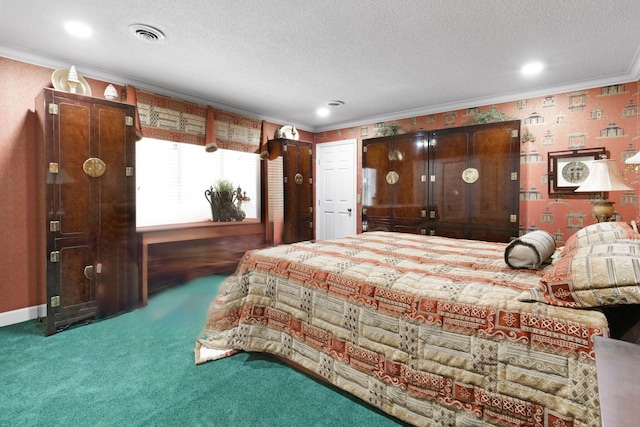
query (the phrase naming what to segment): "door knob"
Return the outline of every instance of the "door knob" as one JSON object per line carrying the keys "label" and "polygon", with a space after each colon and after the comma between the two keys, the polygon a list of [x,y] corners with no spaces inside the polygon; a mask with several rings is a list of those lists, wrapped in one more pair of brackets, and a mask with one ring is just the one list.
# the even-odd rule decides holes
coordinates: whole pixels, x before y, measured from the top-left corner
{"label": "door knob", "polygon": [[347,211],[349,214],[353,211],[352,210],[351,208],[348,208]]}

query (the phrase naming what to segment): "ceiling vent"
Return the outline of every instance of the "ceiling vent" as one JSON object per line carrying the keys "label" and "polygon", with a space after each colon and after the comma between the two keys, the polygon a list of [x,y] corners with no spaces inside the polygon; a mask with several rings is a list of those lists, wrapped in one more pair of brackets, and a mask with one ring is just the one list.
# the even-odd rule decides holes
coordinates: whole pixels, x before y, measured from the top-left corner
{"label": "ceiling vent", "polygon": [[327,104],[329,107],[336,108],[343,106],[345,103],[342,101],[336,100],[332,100],[327,103]]}
{"label": "ceiling vent", "polygon": [[129,26],[130,32],[137,38],[147,42],[154,43],[161,42],[164,38],[164,34],[159,30],[153,27],[147,25],[141,24],[133,24]]}

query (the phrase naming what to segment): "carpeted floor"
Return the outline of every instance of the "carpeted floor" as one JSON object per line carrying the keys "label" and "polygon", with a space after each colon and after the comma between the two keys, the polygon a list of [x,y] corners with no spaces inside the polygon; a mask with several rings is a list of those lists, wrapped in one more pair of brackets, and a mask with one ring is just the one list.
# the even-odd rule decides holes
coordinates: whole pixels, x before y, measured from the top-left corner
{"label": "carpeted floor", "polygon": [[210,276],[165,290],[151,297],[148,306],[119,316],[76,327],[49,337],[44,337],[42,325],[36,320],[0,328],[0,426],[328,426],[394,426],[400,423],[361,401],[319,382],[265,355],[242,353],[225,359],[196,366],[194,362],[193,349],[210,303],[225,276]]}

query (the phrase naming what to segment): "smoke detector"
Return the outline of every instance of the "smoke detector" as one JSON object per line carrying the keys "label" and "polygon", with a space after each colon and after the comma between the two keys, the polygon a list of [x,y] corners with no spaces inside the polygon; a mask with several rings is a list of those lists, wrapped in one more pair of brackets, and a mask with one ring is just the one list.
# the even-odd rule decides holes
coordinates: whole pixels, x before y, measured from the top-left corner
{"label": "smoke detector", "polygon": [[153,27],[143,24],[133,24],[129,26],[130,32],[137,38],[142,40],[146,42],[155,43],[161,42],[164,38],[163,32]]}

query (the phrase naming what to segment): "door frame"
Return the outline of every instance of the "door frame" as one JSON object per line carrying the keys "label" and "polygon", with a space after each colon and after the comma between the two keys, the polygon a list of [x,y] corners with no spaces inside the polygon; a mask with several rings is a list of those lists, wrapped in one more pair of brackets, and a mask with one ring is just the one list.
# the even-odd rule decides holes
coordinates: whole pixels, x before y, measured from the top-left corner
{"label": "door frame", "polygon": [[357,226],[358,214],[357,169],[358,159],[357,154],[358,140],[354,138],[342,140],[315,144],[316,152],[316,159],[315,166],[316,170],[314,174],[316,177],[316,189],[315,193],[316,197],[315,203],[314,221],[316,225],[316,239],[324,235],[324,231],[321,227],[318,217],[320,213],[319,204],[319,200],[320,194],[319,190],[320,182],[320,168],[319,166],[324,159],[326,148],[343,145],[350,146],[353,154],[352,175],[352,187],[353,201],[354,205],[353,210],[351,228],[354,231],[350,234],[356,234],[358,229]]}

